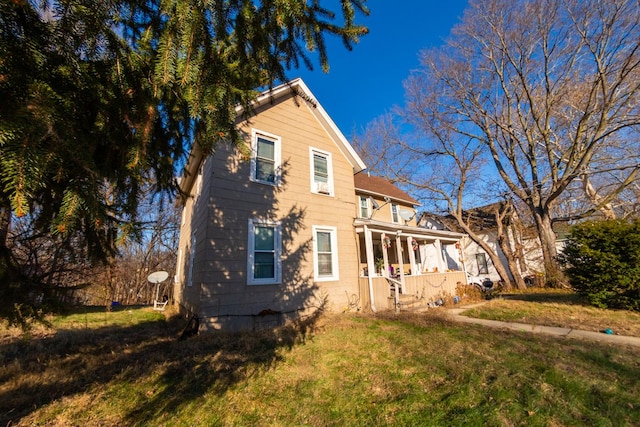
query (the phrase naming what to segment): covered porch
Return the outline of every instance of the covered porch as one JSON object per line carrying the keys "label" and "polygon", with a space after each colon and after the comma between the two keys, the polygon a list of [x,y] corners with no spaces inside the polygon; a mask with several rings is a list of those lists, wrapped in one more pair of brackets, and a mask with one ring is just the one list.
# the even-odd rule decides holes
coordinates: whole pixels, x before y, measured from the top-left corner
{"label": "covered porch", "polygon": [[401,305],[428,305],[447,295],[455,296],[457,284],[466,284],[466,277],[460,244],[463,234],[365,219],[356,219],[354,225],[358,242],[360,274],[359,280],[361,300],[364,307],[369,307],[373,310],[399,309]]}

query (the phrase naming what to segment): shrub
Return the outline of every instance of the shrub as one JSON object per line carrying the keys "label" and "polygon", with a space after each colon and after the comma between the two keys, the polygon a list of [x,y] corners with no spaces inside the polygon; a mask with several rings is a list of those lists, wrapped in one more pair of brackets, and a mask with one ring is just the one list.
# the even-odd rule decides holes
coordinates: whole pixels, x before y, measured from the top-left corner
{"label": "shrub", "polygon": [[567,244],[559,258],[573,288],[579,293],[587,296],[592,305],[603,308],[616,308],[640,311],[640,219],[632,221],[615,220],[583,223],[572,228]]}

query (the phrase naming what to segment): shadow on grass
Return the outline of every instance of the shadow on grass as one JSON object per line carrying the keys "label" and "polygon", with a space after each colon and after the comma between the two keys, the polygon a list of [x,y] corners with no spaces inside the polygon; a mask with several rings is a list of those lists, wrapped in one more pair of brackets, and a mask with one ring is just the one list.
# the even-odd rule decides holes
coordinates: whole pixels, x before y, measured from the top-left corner
{"label": "shadow on grass", "polygon": [[124,327],[105,327],[91,330],[81,329],[60,331],[53,336],[18,341],[0,346],[0,425],[14,425],[42,407],[58,400],[80,394],[118,393],[118,389],[127,390],[113,396],[126,402],[137,398],[135,407],[122,417],[125,424],[141,424],[157,418],[158,414],[170,413],[207,393],[222,394],[235,383],[270,369],[279,359],[279,348],[289,348],[312,335],[319,313],[293,324],[275,329],[246,333],[214,333],[197,336],[181,341],[179,337],[184,321],[174,318]]}

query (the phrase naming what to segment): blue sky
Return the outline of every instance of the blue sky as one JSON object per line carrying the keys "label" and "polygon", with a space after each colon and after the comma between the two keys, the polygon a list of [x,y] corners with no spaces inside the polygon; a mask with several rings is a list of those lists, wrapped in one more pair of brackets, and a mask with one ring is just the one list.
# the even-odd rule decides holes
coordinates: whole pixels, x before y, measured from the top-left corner
{"label": "blue sky", "polygon": [[422,49],[441,45],[463,13],[468,0],[417,0],[413,1],[387,0],[368,0],[367,4],[371,12],[369,17],[359,16],[358,21],[369,28],[369,32],[349,53],[338,39],[327,40],[330,69],[328,74],[323,73],[314,54],[310,55],[316,68],[311,72],[304,69],[292,70],[288,73],[291,78],[302,77],[317,99],[347,138],[351,139],[352,135],[361,133],[369,122],[392,109],[394,105],[402,105],[404,96],[402,83],[419,64],[418,53]]}

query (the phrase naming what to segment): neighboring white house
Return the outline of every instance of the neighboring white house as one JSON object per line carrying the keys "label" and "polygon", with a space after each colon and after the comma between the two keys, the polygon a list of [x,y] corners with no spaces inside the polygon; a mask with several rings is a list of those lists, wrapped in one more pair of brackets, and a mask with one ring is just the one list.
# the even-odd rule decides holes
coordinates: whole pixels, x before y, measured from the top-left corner
{"label": "neighboring white house", "polygon": [[[516,255],[519,272],[525,278],[538,276],[544,271],[542,255],[539,241],[532,228],[509,226],[507,229],[510,248]],[[501,279],[487,252],[466,234],[461,240],[461,247],[462,255],[459,260],[463,264],[462,268],[467,272],[468,276],[483,278],[487,278],[494,282],[500,281]],[[503,265],[507,265],[506,256],[499,246],[497,236],[497,226],[493,211],[494,204],[466,211],[466,215],[471,215],[475,234],[481,238],[498,256]],[[440,215],[424,212],[419,219],[419,225],[430,229],[463,232],[454,217],[447,215]],[[558,236],[556,243],[557,251],[561,252],[564,246],[566,231],[561,227],[557,227],[556,232]],[[513,225],[520,221],[512,221]]]}

